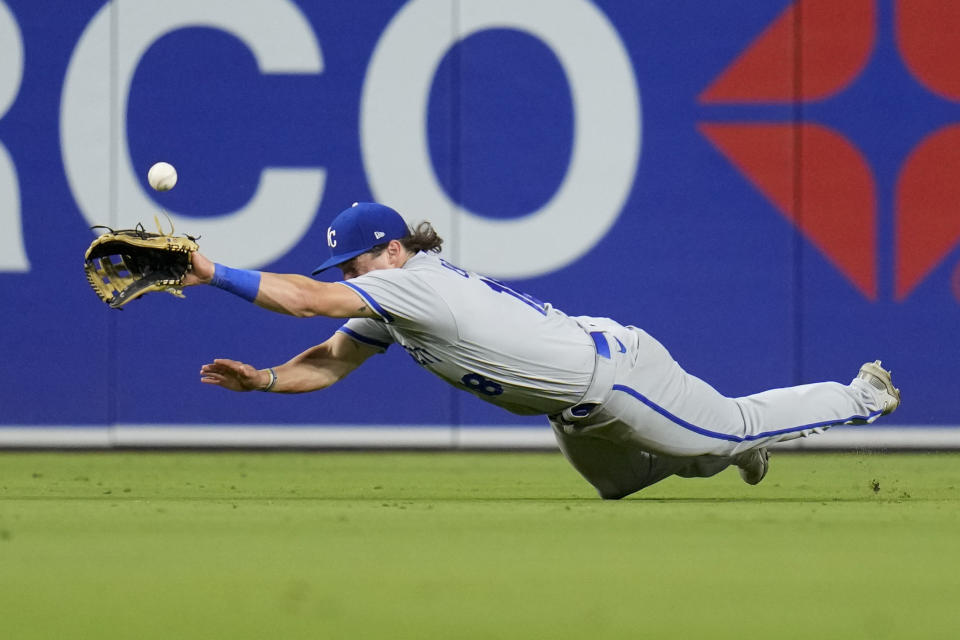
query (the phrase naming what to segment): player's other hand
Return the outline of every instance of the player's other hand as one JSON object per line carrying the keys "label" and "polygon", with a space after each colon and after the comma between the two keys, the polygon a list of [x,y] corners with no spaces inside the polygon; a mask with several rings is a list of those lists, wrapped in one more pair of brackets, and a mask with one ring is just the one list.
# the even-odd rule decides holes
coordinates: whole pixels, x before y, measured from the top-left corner
{"label": "player's other hand", "polygon": [[183,281],[183,286],[189,286],[209,283],[213,277],[215,268],[213,261],[198,252],[195,251],[190,254],[191,262],[191,268],[185,275]]}
{"label": "player's other hand", "polygon": [[212,362],[201,367],[201,383],[217,385],[235,391],[249,391],[262,389],[266,387],[270,380],[269,372],[259,370],[248,364],[228,359],[216,359]]}

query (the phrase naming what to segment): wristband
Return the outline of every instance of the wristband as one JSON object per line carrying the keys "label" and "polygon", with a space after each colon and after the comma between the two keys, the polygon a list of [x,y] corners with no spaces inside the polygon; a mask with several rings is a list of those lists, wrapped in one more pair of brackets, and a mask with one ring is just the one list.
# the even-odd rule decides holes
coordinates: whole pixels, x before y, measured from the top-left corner
{"label": "wristband", "polygon": [[215,262],[215,272],[209,284],[232,293],[253,303],[257,296],[261,279],[261,273],[257,271],[230,268]]}
{"label": "wristband", "polygon": [[273,368],[266,369],[270,376],[270,380],[266,386],[259,391],[267,392],[271,391],[277,382],[278,378]]}

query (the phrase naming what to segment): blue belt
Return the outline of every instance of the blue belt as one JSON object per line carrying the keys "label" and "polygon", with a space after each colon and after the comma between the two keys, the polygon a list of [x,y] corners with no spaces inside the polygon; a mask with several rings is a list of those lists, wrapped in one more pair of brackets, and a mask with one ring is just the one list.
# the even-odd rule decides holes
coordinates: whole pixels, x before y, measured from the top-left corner
{"label": "blue belt", "polygon": [[593,340],[598,355],[603,358],[610,359],[611,355],[610,350],[609,343],[604,332],[600,331],[593,331],[588,334]]}
{"label": "blue belt", "polygon": [[588,334],[594,342],[597,356],[597,363],[593,378],[587,391],[578,403],[566,409],[555,417],[563,424],[570,424],[575,421],[588,417],[599,406],[609,393],[612,387],[615,365],[611,357],[611,348],[610,339],[616,340],[618,352],[626,352],[625,348],[619,340],[602,331],[589,331]]}

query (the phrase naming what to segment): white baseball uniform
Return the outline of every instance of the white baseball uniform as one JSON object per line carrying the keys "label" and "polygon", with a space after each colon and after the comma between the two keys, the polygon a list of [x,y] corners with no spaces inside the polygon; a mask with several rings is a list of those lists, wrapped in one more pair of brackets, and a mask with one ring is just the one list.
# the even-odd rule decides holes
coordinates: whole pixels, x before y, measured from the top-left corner
{"label": "white baseball uniform", "polygon": [[379,316],[375,318],[353,318],[339,330],[357,341],[385,350],[392,342],[401,345],[419,364],[451,384],[515,413],[548,415],[563,454],[604,497],[622,497],[673,474],[688,477],[707,477],[730,465],[733,457],[751,448],[823,431],[835,424],[871,422],[882,413],[882,400],[875,389],[859,379],[847,386],[833,381],[778,389],[740,398],[727,398],[680,367],[660,343],[640,329],[605,318],[573,317],[495,280],[462,269],[437,256],[420,252],[399,269],[376,270],[342,283],[357,292]]}

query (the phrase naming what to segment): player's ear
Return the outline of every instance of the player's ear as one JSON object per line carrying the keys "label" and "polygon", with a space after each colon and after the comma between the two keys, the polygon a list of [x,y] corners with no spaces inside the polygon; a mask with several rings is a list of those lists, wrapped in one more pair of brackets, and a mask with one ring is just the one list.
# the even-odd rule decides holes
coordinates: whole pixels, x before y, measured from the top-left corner
{"label": "player's ear", "polygon": [[395,261],[399,259],[406,254],[405,249],[400,241],[396,239],[392,239],[387,246],[387,251],[391,259]]}

